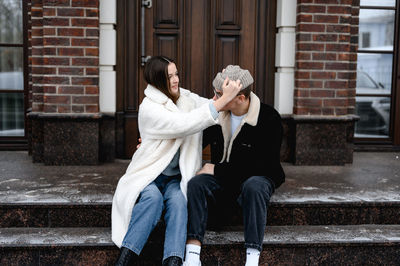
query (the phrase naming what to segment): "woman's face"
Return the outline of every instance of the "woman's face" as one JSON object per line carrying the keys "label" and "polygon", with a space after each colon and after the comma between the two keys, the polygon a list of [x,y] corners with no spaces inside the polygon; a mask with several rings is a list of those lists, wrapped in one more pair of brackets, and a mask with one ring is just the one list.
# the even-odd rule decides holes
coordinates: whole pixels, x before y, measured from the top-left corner
{"label": "woman's face", "polygon": [[170,84],[170,93],[175,96],[178,96],[179,94],[179,80],[178,71],[175,64],[174,63],[170,63],[168,66],[168,76]]}

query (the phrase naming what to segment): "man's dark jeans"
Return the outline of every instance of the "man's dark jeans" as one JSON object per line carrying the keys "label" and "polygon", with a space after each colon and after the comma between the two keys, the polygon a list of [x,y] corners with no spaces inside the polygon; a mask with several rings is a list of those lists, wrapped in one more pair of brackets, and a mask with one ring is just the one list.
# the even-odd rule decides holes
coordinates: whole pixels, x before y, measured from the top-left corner
{"label": "man's dark jeans", "polygon": [[274,191],[274,184],[269,179],[262,176],[253,176],[249,178],[241,184],[238,184],[236,189],[230,185],[225,185],[219,180],[212,175],[206,174],[201,174],[192,178],[188,184],[187,199],[188,197],[188,239],[196,239],[203,242],[205,232],[210,208],[216,208],[222,211],[235,205],[235,199],[241,205],[243,212],[245,243],[245,248],[254,248],[261,251],[266,223],[267,217],[267,209],[270,198]]}

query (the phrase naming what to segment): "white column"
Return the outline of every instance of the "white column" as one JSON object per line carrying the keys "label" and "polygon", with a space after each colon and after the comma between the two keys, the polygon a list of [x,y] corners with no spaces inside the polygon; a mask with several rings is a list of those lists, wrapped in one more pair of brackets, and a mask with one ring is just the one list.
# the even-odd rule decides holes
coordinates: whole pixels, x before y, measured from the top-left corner
{"label": "white column", "polygon": [[277,71],[275,74],[275,95],[274,104],[276,109],[282,114],[293,114],[294,84],[295,56],[295,40],[296,14],[297,0],[277,0],[277,21],[276,25],[278,32],[276,35],[276,45],[275,66],[277,67]]}
{"label": "white column", "polygon": [[115,69],[116,61],[116,31],[114,26],[116,25],[116,0],[100,0],[100,29],[99,52],[100,75],[99,80],[100,100],[99,98],[100,106],[100,112],[105,113],[116,113],[116,73]]}

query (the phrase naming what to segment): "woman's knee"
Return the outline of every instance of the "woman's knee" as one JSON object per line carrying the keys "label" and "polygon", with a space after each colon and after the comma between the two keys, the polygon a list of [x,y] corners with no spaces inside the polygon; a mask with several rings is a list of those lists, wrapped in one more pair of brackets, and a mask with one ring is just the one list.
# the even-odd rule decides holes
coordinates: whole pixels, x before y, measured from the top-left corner
{"label": "woman's knee", "polygon": [[161,205],[163,202],[163,196],[157,186],[151,184],[151,185],[148,186],[141,192],[140,197],[140,201],[147,202],[152,204],[156,204]]}

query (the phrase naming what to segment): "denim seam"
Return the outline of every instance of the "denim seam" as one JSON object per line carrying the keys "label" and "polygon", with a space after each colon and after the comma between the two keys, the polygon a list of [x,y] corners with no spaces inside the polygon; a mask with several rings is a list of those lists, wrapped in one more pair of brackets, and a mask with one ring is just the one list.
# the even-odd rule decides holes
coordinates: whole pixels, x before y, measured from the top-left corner
{"label": "denim seam", "polygon": [[182,259],[183,261],[184,254],[182,253],[176,252],[172,252],[163,257],[163,261],[168,258],[172,256],[176,256]]}
{"label": "denim seam", "polygon": [[121,246],[122,247],[124,247],[130,249],[130,250],[138,255],[140,255],[141,252],[142,251],[132,246],[125,242],[123,242]]}
{"label": "denim seam", "polygon": [[248,248],[254,248],[260,251],[262,251],[262,246],[258,244],[250,243],[245,243],[245,247]]}

